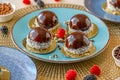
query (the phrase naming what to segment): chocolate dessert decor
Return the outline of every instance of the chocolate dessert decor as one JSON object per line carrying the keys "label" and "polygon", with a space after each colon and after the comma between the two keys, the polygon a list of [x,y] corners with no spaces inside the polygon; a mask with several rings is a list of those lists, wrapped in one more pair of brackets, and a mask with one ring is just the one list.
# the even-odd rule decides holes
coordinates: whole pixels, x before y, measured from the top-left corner
{"label": "chocolate dessert decor", "polygon": [[65,42],[62,48],[62,53],[67,56],[73,58],[78,58],[83,56],[88,55],[94,52],[95,50],[95,48],[92,43],[85,35],[83,32],[74,32],[70,34],[66,37]]}
{"label": "chocolate dessert decor", "polygon": [[27,36],[27,38],[23,40],[23,45],[24,47],[32,52],[39,53],[39,54],[43,54],[48,53],[54,50],[55,50],[56,46],[56,44],[55,40],[52,39],[52,35],[51,34],[47,29],[41,27],[37,27],[33,29],[32,29]]}
{"label": "chocolate dessert decor", "polygon": [[44,11],[40,13],[37,18],[38,25],[43,27],[47,29],[53,28],[54,26],[58,24],[58,19],[55,13],[54,13],[50,11]]}
{"label": "chocolate dessert decor", "polygon": [[83,31],[88,30],[91,26],[91,22],[89,18],[85,15],[81,14],[77,14],[75,15],[70,19],[70,23],[68,24],[70,24],[70,28],[77,30],[79,30]]}
{"label": "chocolate dessert decor", "polygon": [[115,15],[120,15],[120,0],[107,0],[103,5],[102,7],[105,12]]}
{"label": "chocolate dessert decor", "polygon": [[67,48],[77,49],[83,47],[84,46],[88,46],[90,43],[88,39],[86,38],[85,37],[83,33],[77,32],[75,32],[71,34],[66,38],[65,45]]}
{"label": "chocolate dessert decor", "polygon": [[111,3],[114,7],[120,9],[120,0],[113,0]]}
{"label": "chocolate dessert decor", "polygon": [[75,15],[71,18],[69,22],[66,23],[67,27],[68,27],[68,31],[66,32],[70,33],[78,31],[76,32],[82,32],[86,34],[88,38],[92,38],[93,37],[97,34],[98,30],[97,26],[93,23],[91,21],[88,17],[89,16],[87,16],[83,14],[77,14]]}
{"label": "chocolate dessert decor", "polygon": [[120,46],[114,50],[114,56],[118,59],[120,60]]}
{"label": "chocolate dessert decor", "polygon": [[119,67],[120,67],[120,45],[116,46],[112,51],[112,56],[114,60],[116,65]]}
{"label": "chocolate dessert decor", "polygon": [[43,43],[43,42],[47,42],[51,40],[51,35],[46,29],[39,27],[34,28],[36,29],[31,30],[28,36],[29,39],[33,41]]}
{"label": "chocolate dessert decor", "polygon": [[53,12],[48,10],[43,10],[45,11],[42,11],[37,15],[30,20],[29,22],[29,26],[27,26],[31,29],[35,28],[36,27],[42,27],[48,30],[49,31],[51,31],[49,32],[53,34],[57,33],[57,31],[60,27],[60,23],[59,23],[57,15]]}

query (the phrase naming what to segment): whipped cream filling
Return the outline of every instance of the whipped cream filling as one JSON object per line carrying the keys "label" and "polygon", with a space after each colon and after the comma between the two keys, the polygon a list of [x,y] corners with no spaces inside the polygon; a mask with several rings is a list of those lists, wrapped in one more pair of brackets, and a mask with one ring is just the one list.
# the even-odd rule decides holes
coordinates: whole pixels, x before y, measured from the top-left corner
{"label": "whipped cream filling", "polygon": [[107,8],[114,11],[120,11],[120,10],[117,6],[116,8],[111,4],[112,0],[107,0]]}
{"label": "whipped cream filling", "polygon": [[47,42],[42,43],[38,42],[36,42],[32,40],[29,39],[27,35],[26,43],[27,41],[27,45],[33,48],[38,49],[43,49],[47,48],[51,45],[52,41],[51,40]]}
{"label": "whipped cream filling", "polygon": [[[50,31],[51,31],[55,29],[59,26],[59,22],[58,24],[47,30]],[[37,21],[37,19],[35,19],[35,25],[38,27],[42,27],[40,26],[39,25]]]}
{"label": "whipped cream filling", "polygon": [[[90,28],[88,30],[84,31],[82,31],[83,33],[88,34],[89,34],[90,31],[93,30],[93,26],[95,25],[91,24]],[[77,32],[75,31],[81,32],[81,30],[77,30],[70,28],[69,24],[68,27],[71,33],[72,32]]]}
{"label": "whipped cream filling", "polygon": [[87,46],[84,46],[80,48],[76,49],[67,48],[65,45],[63,46],[64,50],[73,54],[83,54],[88,51],[89,51],[90,47],[92,46],[92,42],[89,42],[91,43]]}

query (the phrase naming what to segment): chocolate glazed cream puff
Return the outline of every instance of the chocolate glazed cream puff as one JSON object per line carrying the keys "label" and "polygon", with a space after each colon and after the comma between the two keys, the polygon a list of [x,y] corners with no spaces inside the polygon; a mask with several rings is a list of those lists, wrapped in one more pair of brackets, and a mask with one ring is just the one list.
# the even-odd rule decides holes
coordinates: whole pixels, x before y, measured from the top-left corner
{"label": "chocolate glazed cream puff", "polygon": [[70,34],[66,37],[65,42],[62,48],[62,53],[66,56],[73,58],[77,58],[89,55],[94,52],[95,52],[96,49],[92,43],[84,34],[85,33],[79,32],[74,32]]}
{"label": "chocolate glazed cream puff", "polygon": [[37,27],[38,26],[43,27],[49,31],[55,33],[56,33],[58,28],[60,27],[60,23],[58,22],[58,18],[54,12],[50,11],[42,11],[37,17],[35,21]]}
{"label": "chocolate glazed cream puff", "polygon": [[77,14],[73,16],[68,23],[68,33],[77,32],[75,31],[80,32],[82,32],[86,34],[88,38],[92,38],[93,37],[97,34],[98,30],[97,26],[95,24],[91,23],[90,19],[85,15],[83,14]]}
{"label": "chocolate glazed cream puff", "polygon": [[107,0],[107,8],[109,13],[111,10],[111,13],[120,15],[120,0]]}
{"label": "chocolate glazed cream puff", "polygon": [[56,47],[56,42],[52,40],[52,37],[50,33],[44,28],[40,27],[35,27],[37,28],[32,29],[28,35],[27,34],[26,44],[26,48],[31,51],[37,53],[47,53],[55,49]]}

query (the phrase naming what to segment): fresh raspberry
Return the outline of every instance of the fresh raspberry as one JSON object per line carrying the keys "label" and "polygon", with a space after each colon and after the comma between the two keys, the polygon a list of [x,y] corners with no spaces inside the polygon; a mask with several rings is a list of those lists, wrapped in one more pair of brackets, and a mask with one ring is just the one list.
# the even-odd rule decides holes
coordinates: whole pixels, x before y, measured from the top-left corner
{"label": "fresh raspberry", "polygon": [[23,0],[23,3],[27,5],[31,4],[31,1],[29,0]]}
{"label": "fresh raspberry", "polygon": [[98,77],[100,75],[101,71],[99,67],[100,66],[94,65],[93,65],[90,70],[90,73],[93,74],[97,75]]}
{"label": "fresh raspberry", "polygon": [[64,38],[65,34],[65,30],[62,28],[60,28],[57,33],[58,38]]}
{"label": "fresh raspberry", "polygon": [[75,80],[75,79],[77,76],[77,72],[74,70],[68,70],[65,76],[66,76],[66,80]]}
{"label": "fresh raspberry", "polygon": [[61,0],[54,0],[55,2],[59,2]]}

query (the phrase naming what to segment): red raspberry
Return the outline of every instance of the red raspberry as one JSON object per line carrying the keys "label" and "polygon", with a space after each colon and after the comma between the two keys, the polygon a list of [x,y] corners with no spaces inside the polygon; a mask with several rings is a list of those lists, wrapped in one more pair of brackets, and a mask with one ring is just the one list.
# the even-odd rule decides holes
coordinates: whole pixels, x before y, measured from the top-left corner
{"label": "red raspberry", "polygon": [[57,2],[61,0],[53,0]]}
{"label": "red raspberry", "polygon": [[31,1],[29,0],[23,0],[23,3],[27,5],[31,4]]}
{"label": "red raspberry", "polygon": [[58,38],[64,38],[65,34],[65,30],[62,28],[60,28],[57,33]]}
{"label": "red raspberry", "polygon": [[74,70],[68,70],[65,76],[66,76],[66,80],[75,80],[75,79],[77,76],[77,72]]}
{"label": "red raspberry", "polygon": [[90,73],[98,76],[100,75],[101,71],[99,67],[100,66],[94,65],[93,65],[90,70]]}

